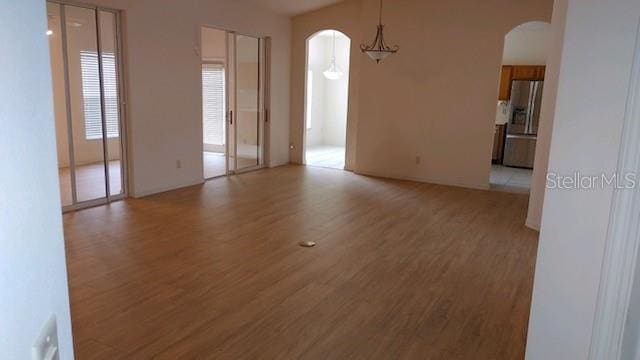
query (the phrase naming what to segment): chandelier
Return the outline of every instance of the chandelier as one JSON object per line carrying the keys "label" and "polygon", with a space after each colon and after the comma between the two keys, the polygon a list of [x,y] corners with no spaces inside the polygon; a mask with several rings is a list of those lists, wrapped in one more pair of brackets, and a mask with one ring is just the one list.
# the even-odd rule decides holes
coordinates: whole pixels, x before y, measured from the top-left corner
{"label": "chandelier", "polygon": [[370,58],[374,60],[378,63],[385,58],[390,55],[395,53],[399,50],[399,46],[395,45],[391,47],[387,45],[384,39],[384,33],[383,35],[384,26],[382,23],[382,10],[383,0],[380,0],[379,21],[377,27],[377,31],[376,36],[373,42],[369,45],[361,44],[360,48],[362,52],[367,54]]}
{"label": "chandelier", "polygon": [[332,80],[336,80],[342,77],[343,73],[339,68],[336,63],[336,33],[337,32],[333,31],[333,50],[329,68],[325,71],[323,73],[326,78]]}

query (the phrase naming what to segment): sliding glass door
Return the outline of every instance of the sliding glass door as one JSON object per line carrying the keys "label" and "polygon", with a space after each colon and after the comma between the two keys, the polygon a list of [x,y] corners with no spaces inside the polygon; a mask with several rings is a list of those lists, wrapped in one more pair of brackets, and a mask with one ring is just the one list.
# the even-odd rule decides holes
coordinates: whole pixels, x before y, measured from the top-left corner
{"label": "sliding glass door", "polygon": [[235,96],[236,130],[235,134],[236,156],[236,170],[240,171],[259,167],[262,163],[263,127],[263,103],[262,98],[263,94],[262,83],[263,48],[261,39],[244,35],[235,35]]}
{"label": "sliding glass door", "polygon": [[118,38],[118,13],[114,11],[55,2],[48,2],[48,34],[50,42],[52,77],[62,206],[65,211],[105,203],[125,196],[125,172],[121,102],[119,43]]}
{"label": "sliding glass door", "polygon": [[[203,174],[205,179],[256,169],[264,166],[265,112],[265,62],[266,56],[265,39],[207,27],[202,27],[201,32],[203,135]],[[225,171],[218,170],[220,162],[220,155],[224,156]]]}

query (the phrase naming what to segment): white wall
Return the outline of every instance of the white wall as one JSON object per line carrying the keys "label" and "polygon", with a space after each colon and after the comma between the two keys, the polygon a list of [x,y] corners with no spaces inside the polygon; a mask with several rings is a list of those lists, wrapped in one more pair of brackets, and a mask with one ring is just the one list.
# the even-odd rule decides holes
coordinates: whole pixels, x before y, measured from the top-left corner
{"label": "white wall", "polygon": [[[390,5],[385,8],[385,36],[388,43],[400,45],[400,51],[379,64],[372,61],[363,61],[360,78],[360,97],[356,168],[356,172],[373,175],[476,188],[488,188],[499,82],[505,35],[517,25],[530,21],[548,21],[551,16],[553,1],[517,1],[503,0],[479,3],[474,0],[439,1],[404,0],[394,6]],[[364,0],[363,5],[363,24],[367,37],[373,36],[378,12],[378,1]]]}
{"label": "white wall", "polygon": [[[336,62],[338,67],[345,74],[337,80],[326,80],[327,85],[325,89],[326,95],[326,107],[328,110],[325,114],[324,139],[324,143],[328,145],[343,147],[345,146],[346,138],[349,81],[350,39],[340,33],[336,37]],[[324,38],[328,55],[332,50],[332,37],[326,37]],[[326,67],[329,67],[328,56],[325,55]]]}
{"label": "white wall", "polygon": [[531,185],[526,225],[530,228],[540,231],[540,227],[544,198],[549,158],[549,153],[553,128],[553,121],[555,114],[559,76],[561,62],[567,12],[567,1],[555,1],[549,41],[549,48],[545,79],[545,86],[542,100],[535,157]]}
{"label": "white wall", "polygon": [[535,21],[522,24],[515,28],[506,35],[503,56],[503,65],[545,65],[547,60],[551,36],[551,27],[549,23]]}
{"label": "white wall", "polygon": [[[315,36],[308,40],[307,68],[311,73],[307,72],[307,81],[311,82],[306,85],[311,87],[311,94],[305,93],[307,101],[306,105],[310,109],[305,113],[311,118],[305,120],[310,122],[311,126],[310,128],[305,127],[306,134],[305,143],[307,147],[312,146],[320,146],[323,142],[323,130],[326,106],[325,104],[326,86],[327,84],[322,73],[325,69],[325,64],[324,55],[327,51],[326,42],[322,41],[321,36]],[[313,78],[309,80],[310,75]]]}
{"label": "white wall", "polygon": [[636,359],[640,358],[640,266],[636,266],[632,291],[623,337],[622,359]]}
{"label": "white wall", "polygon": [[203,61],[219,62],[224,64],[226,62],[227,32],[218,29],[206,27],[202,27],[200,32],[201,36],[201,45],[200,49],[201,53],[201,57]]}
{"label": "white wall", "polygon": [[336,33],[336,63],[339,69],[343,72],[343,76],[334,80],[327,79],[322,73],[329,68],[333,45],[333,37],[324,33],[313,36],[308,42],[308,67],[313,73],[311,111],[311,129],[307,129],[305,142],[307,147],[324,145],[344,147],[346,143],[347,111],[348,107],[349,75],[350,39],[341,33]]}
{"label": "white wall", "polygon": [[[201,60],[198,52],[201,25],[205,25],[232,30],[247,34],[272,37],[270,77],[271,81],[270,136],[268,147],[269,165],[274,166],[288,163],[289,109],[290,19],[283,15],[278,15],[249,2],[230,0],[211,0],[207,1],[191,0],[176,1],[170,0],[86,0],[108,7],[124,10],[125,64],[128,75],[130,174],[133,178],[131,189],[134,197],[203,182],[202,137]],[[181,160],[181,169],[176,166],[177,160]]]}
{"label": "white wall", "polygon": [[[621,0],[614,2],[604,2],[600,0],[568,0],[568,6],[551,145],[548,171],[569,176],[577,171],[587,174],[613,173],[616,169],[626,102],[629,88],[633,55],[640,15],[640,3],[636,0]],[[527,349],[527,359],[584,359],[588,357],[610,212],[613,189],[608,188],[592,190],[562,190],[546,189],[534,285]]]}
{"label": "white wall", "polygon": [[4,24],[0,36],[0,77],[0,162],[4,168],[0,175],[0,295],[0,359],[30,359],[31,347],[42,326],[52,313],[57,319],[61,360],[73,359],[73,352],[64,246],[57,175],[52,88],[48,43],[45,33],[47,20],[44,0],[0,0],[0,24]]}

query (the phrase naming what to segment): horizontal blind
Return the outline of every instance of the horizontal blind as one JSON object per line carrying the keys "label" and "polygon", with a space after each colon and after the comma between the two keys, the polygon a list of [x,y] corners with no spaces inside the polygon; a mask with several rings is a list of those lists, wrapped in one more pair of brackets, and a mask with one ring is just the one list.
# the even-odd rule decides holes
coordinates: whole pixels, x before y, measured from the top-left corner
{"label": "horizontal blind", "polygon": [[[97,53],[94,51],[81,51],[80,53],[84,112],[85,134],[86,139],[103,139],[102,128],[99,69]],[[105,109],[107,133],[107,138],[114,138],[119,136],[119,112],[117,79],[115,54],[111,53],[102,53],[103,79],[105,102]]]}
{"label": "horizontal blind", "polygon": [[203,141],[205,144],[220,145],[224,145],[224,129],[225,107],[225,90],[224,67],[218,64],[202,64],[203,110]]}

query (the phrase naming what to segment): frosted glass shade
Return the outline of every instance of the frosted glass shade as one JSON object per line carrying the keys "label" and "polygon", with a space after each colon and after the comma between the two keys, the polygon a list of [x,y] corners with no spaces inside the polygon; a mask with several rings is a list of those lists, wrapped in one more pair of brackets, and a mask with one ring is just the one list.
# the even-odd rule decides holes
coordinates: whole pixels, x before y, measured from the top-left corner
{"label": "frosted glass shade", "polygon": [[327,70],[323,72],[323,74],[327,79],[332,80],[336,80],[342,77],[343,76],[343,72],[338,68],[334,60],[331,64],[330,66]]}

